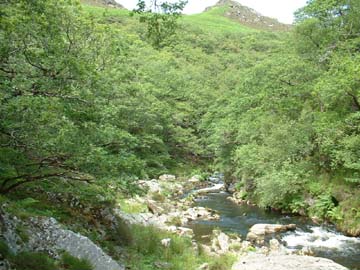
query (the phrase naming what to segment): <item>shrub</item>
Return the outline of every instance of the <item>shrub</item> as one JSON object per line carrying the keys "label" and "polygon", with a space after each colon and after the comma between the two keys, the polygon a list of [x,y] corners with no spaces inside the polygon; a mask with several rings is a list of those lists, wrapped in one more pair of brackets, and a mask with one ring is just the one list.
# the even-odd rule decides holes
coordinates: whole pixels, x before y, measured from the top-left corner
{"label": "shrub", "polygon": [[93,266],[85,259],[80,259],[73,256],[67,253],[64,253],[62,256],[62,265],[65,269],[74,270],[92,270],[93,268]]}
{"label": "shrub", "polygon": [[332,196],[328,194],[323,194],[318,197],[315,203],[311,208],[310,210],[312,214],[320,218],[329,218],[329,214],[336,206],[334,200]]}

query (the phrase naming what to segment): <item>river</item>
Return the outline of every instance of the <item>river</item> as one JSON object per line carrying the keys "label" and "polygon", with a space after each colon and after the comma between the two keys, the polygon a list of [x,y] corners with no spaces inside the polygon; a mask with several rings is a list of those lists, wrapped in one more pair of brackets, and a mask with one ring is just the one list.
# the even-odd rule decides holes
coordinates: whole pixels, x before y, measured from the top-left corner
{"label": "river", "polygon": [[245,205],[239,205],[227,199],[229,193],[212,193],[198,199],[196,201],[197,206],[207,207],[218,211],[220,215],[220,220],[202,221],[197,221],[189,225],[194,230],[195,236],[199,241],[204,241],[201,236],[211,234],[213,229],[218,228],[225,232],[230,232],[240,234],[244,240],[249,229],[253,225],[258,223],[285,224],[293,223],[297,224],[297,230],[277,235],[278,239],[289,249],[300,249],[304,247],[309,247],[314,252],[316,256],[328,258],[353,270],[360,270],[360,238],[348,237],[336,231],[334,227],[326,225],[322,226],[315,225],[310,219],[304,217],[283,215],[276,212],[266,211],[258,207]]}

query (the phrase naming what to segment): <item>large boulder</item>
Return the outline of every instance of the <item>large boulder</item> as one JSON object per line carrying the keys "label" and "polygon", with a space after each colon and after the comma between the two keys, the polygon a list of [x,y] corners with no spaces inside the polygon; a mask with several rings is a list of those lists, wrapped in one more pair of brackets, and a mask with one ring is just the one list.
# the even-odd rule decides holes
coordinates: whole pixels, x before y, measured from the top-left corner
{"label": "large boulder", "polygon": [[[31,218],[25,221],[19,219],[14,216],[10,216],[1,210],[1,232],[5,241],[13,252],[30,251],[44,252],[54,257],[59,257],[59,251],[65,251],[75,257],[88,260],[93,266],[95,270],[125,270],[124,266],[120,265],[103,251],[102,249],[85,236],[63,228],[54,218],[41,217]],[[20,227],[23,228],[22,234],[26,233],[27,237],[27,241],[21,241],[16,229]]]}
{"label": "large boulder", "polygon": [[277,270],[297,270],[301,269],[312,270],[346,270],[348,269],[328,259],[316,257],[307,256],[291,255],[284,255],[272,254],[268,255],[256,253],[251,253],[241,258],[238,262],[233,265],[232,270],[262,270],[266,269]]}
{"label": "large boulder", "polygon": [[247,235],[247,240],[261,244],[262,244],[264,239],[265,235],[283,232],[296,229],[296,225],[294,224],[289,224],[285,225],[279,224],[254,224],[250,229],[248,234]]}
{"label": "large boulder", "polygon": [[293,224],[284,225],[280,224],[255,224],[250,228],[249,232],[253,233],[257,235],[261,235],[272,234],[286,231],[291,230],[295,230],[297,225]]}

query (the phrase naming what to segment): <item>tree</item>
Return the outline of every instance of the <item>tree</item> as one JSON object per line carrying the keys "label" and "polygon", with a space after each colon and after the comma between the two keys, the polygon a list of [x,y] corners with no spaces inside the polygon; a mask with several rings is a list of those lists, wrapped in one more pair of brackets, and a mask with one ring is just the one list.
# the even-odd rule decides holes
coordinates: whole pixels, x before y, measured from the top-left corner
{"label": "tree", "polygon": [[187,3],[188,2],[182,0],[178,2],[174,3],[166,2],[157,0],[153,0],[148,8],[144,0],[138,0],[138,8],[133,12],[139,15],[139,21],[142,23],[146,23],[147,27],[147,37],[152,45],[156,48],[160,48],[164,46],[170,39],[175,33],[178,26],[177,24],[177,20],[181,15],[181,13]]}

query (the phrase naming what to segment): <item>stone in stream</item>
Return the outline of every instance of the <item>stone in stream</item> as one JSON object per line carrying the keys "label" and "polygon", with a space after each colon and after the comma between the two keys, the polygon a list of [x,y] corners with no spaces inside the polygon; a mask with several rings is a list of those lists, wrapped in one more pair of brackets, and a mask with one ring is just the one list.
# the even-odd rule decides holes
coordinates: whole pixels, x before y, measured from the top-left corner
{"label": "stone in stream", "polygon": [[224,184],[220,183],[222,184],[215,184],[214,186],[201,189],[196,190],[191,194],[197,195],[210,193],[214,193],[222,191],[224,188]]}
{"label": "stone in stream", "polygon": [[259,244],[263,244],[265,235],[283,232],[296,229],[296,225],[294,224],[280,225],[282,224],[255,224],[249,229],[249,233],[247,235],[247,240],[258,243]]}
{"label": "stone in stream", "polygon": [[283,225],[279,224],[256,224],[252,226],[249,231],[257,235],[263,235],[276,233],[280,232],[284,232],[290,230],[294,230],[296,229],[296,225],[294,224]]}
{"label": "stone in stream", "polygon": [[307,256],[291,255],[286,255],[272,254],[268,255],[256,253],[251,253],[241,258],[234,264],[231,270],[263,270],[267,269],[276,270],[298,270],[302,269],[307,270],[346,270],[348,269],[328,259],[316,257]]}

